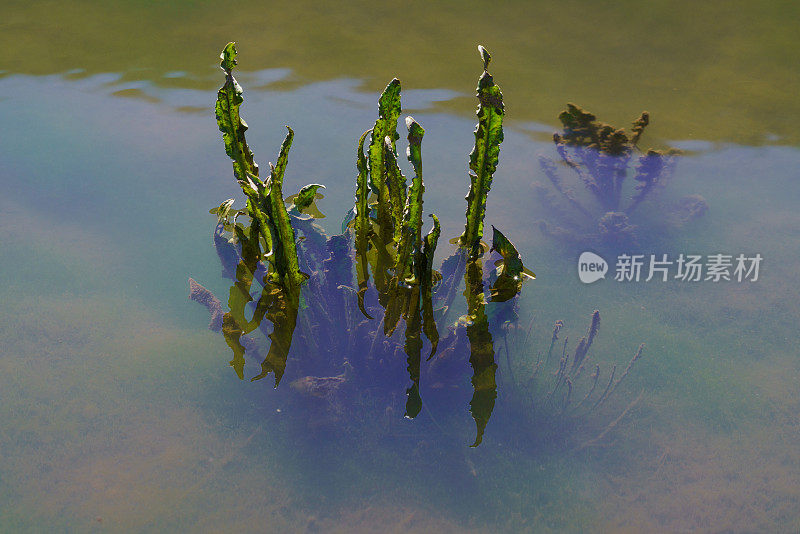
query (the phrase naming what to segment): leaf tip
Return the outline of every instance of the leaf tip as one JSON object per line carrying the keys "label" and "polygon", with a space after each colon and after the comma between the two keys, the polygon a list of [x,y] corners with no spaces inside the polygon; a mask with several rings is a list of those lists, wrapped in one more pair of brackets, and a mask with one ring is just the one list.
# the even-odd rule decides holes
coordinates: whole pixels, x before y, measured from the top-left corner
{"label": "leaf tip", "polygon": [[229,42],[224,48],[220,55],[220,67],[227,73],[225,74],[230,74],[234,67],[237,63],[236,58],[237,53],[236,46],[236,42]]}
{"label": "leaf tip", "polygon": [[491,60],[491,56],[490,54],[483,45],[478,45],[478,51],[484,63],[484,71],[487,71],[489,64]]}

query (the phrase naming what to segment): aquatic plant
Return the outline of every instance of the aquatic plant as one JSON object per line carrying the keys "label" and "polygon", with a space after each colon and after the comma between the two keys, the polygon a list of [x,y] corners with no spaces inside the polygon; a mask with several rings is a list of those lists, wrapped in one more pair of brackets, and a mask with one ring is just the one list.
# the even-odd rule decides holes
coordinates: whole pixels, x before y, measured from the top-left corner
{"label": "aquatic plant", "polygon": [[[546,233],[583,244],[600,244],[618,248],[637,243],[643,234],[630,219],[639,206],[665,184],[674,172],[680,151],[674,149],[662,150],[649,149],[643,152],[638,146],[641,136],[650,122],[649,113],[645,111],[634,121],[630,133],[597,120],[595,115],[570,102],[559,116],[564,131],[553,134],[553,140],[562,165],[571,172],[590,194],[590,199],[582,199],[562,179],[556,163],[543,155],[539,159],[540,167],[556,192],[560,195],[561,201],[539,182],[533,185],[545,204],[559,215],[564,227],[555,226],[542,222],[541,227]],[[671,222],[676,226],[702,214],[706,205],[704,199],[695,195],[695,203],[685,201],[668,209]],[[626,185],[627,177],[632,174],[635,185],[632,192]],[[558,206],[569,206],[567,210]]]}
{"label": "aquatic plant", "polygon": [[[251,220],[249,230],[251,239],[250,243],[256,252],[254,258],[267,260],[271,266],[270,273],[274,281],[288,289],[297,287],[308,275],[299,270],[294,234],[283,198],[282,188],[284,175],[294,134],[291,128],[287,127],[288,132],[281,146],[276,165],[270,164],[270,175],[265,183],[259,177],[259,168],[244,136],[248,126],[240,114],[240,107],[243,102],[242,89],[232,74],[237,63],[235,43],[231,42],[222,50],[220,66],[226,77],[225,84],[219,89],[215,109],[217,124],[223,135],[226,152],[233,162],[234,176],[247,197],[247,212]],[[262,257],[260,250],[266,251]]]}
{"label": "aquatic plant", "polygon": [[[190,280],[190,298],[206,306],[212,317],[210,329],[222,332],[235,357],[230,363],[242,379],[246,355],[261,362],[262,372],[250,380],[259,380],[272,371],[277,385],[286,371],[290,345],[300,357],[292,361],[291,390],[313,401],[319,401],[333,421],[344,426],[343,413],[355,421],[369,420],[384,413],[358,413],[351,400],[358,397],[368,406],[393,406],[399,378],[405,373],[410,382],[405,391],[405,417],[415,418],[424,407],[419,387],[422,381],[452,391],[471,384],[473,391],[468,407],[478,429],[473,445],[478,446],[492,414],[497,393],[495,351],[492,333],[499,331],[503,323],[516,320],[517,280],[510,290],[496,281],[511,274],[503,272],[504,260],[500,253],[470,261],[465,251],[458,250],[441,265],[440,281],[432,290],[427,269],[421,269],[421,283],[402,288],[405,294],[393,296],[386,309],[381,305],[377,289],[370,286],[365,306],[374,320],[361,313],[352,284],[352,234],[328,236],[316,224],[303,228],[298,247],[299,264],[312,275],[302,289],[302,298],[308,305],[298,313],[297,304],[280,299],[281,288],[260,279],[267,273],[262,266],[253,275],[241,265],[248,264],[246,235],[234,245],[227,237],[223,222],[215,230],[215,245],[223,266],[223,274],[233,279],[226,313],[221,302],[194,280]],[[401,335],[386,335],[382,326],[398,301],[402,305],[405,325]],[[452,323],[446,319],[463,277],[465,283],[464,293],[468,311]],[[243,295],[249,281],[260,293],[249,322],[243,316],[248,299]],[[426,238],[424,266],[428,266],[440,227],[437,223]],[[511,259],[518,254],[510,243],[493,242],[494,248],[511,247],[507,254]],[[421,357],[424,347],[422,333],[429,339],[430,350],[426,358]],[[252,335],[257,330],[271,339],[267,345]],[[438,407],[442,401],[432,392],[433,403]],[[489,299],[485,292],[488,287],[494,288]]]}
{"label": "aquatic plant", "polygon": [[488,72],[491,56],[484,47],[478,46],[484,65],[484,71],[479,80],[477,91],[479,103],[477,112],[478,124],[475,130],[475,144],[470,156],[470,189],[466,198],[467,205],[465,230],[459,240],[460,246],[468,250],[472,258],[479,256],[480,242],[483,235],[483,223],[486,207],[486,202],[499,157],[500,145],[503,140],[502,122],[505,112],[502,93]]}
{"label": "aquatic plant", "polygon": [[[345,399],[360,398],[365,406],[393,405],[399,373],[408,377],[403,414],[414,419],[422,410],[421,382],[449,383],[448,388],[461,388],[468,373],[472,394],[468,409],[477,427],[473,446],[480,445],[497,397],[495,334],[502,333],[510,364],[508,329],[517,323],[518,296],[524,280],[535,276],[523,266],[519,252],[503,233],[494,227],[491,248],[481,243],[487,199],[502,140],[503,97],[488,71],[490,55],[479,46],[484,69],[478,83],[478,121],[470,163],[470,183],[465,229],[454,252],[435,270],[432,263],[442,230],[437,216],[431,213],[432,229],[423,236],[423,181],[422,146],[425,130],[415,119],[406,116],[407,158],[414,172],[409,186],[397,162],[397,125],[401,112],[401,81],[393,79],[378,99],[378,117],[373,127],[362,134],[357,143],[355,205],[343,223],[343,234],[329,236],[313,221],[322,215],[316,205],[321,184],[310,184],[285,200],[280,197],[292,134],[290,129],[268,182],[262,183],[243,134],[247,126],[238,114],[243,92],[231,74],[237,52],[231,42],[221,54],[226,81],[217,98],[217,119],[236,178],[248,199],[245,209],[234,209],[232,198],[210,211],[218,217],[213,239],[225,277],[232,280],[225,312],[221,301],[190,278],[190,297],[205,306],[213,316],[209,327],[222,333],[234,356],[230,364],[242,380],[247,356],[261,361],[261,370],[251,381],[274,374],[276,388],[287,371],[290,350],[302,355],[291,365],[291,390],[324,403],[329,417],[341,421]],[[556,396],[562,382],[571,384],[583,370],[582,363],[596,334],[595,330],[576,350],[572,368],[557,375],[550,398]],[[462,279],[467,310],[456,322],[448,318]],[[252,335],[258,330],[270,341],[265,344]],[[430,349],[423,365],[424,334]],[[366,408],[359,417],[365,420],[375,416]],[[403,318],[402,339],[395,334]]]}
{"label": "aquatic plant", "polygon": [[[547,430],[551,432],[580,418],[588,416],[604,404],[628,375],[634,365],[643,356],[644,344],[640,344],[625,370],[618,376],[615,363],[606,373],[607,379],[603,377],[603,372],[600,364],[591,362],[590,350],[600,330],[600,311],[594,310],[586,335],[582,336],[573,350],[569,351],[569,337],[560,338],[565,323],[560,320],[554,323],[547,351],[544,355],[538,351],[533,366],[512,386],[517,389],[517,395],[524,398],[523,403],[531,408],[524,413],[534,422],[534,427],[540,431]],[[511,351],[524,354],[531,351],[530,337],[533,324],[524,330],[521,324],[507,324],[503,332],[504,347],[507,357]],[[527,361],[534,361],[531,356]]]}

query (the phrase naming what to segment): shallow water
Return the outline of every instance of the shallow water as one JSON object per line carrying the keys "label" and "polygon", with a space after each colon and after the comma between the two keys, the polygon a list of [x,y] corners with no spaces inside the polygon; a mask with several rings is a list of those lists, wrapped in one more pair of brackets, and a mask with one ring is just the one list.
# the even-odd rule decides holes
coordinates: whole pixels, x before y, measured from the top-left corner
{"label": "shallow water", "polygon": [[[800,242],[797,130],[797,7],[793,4],[718,6],[559,3],[557,7],[512,3],[487,13],[480,4],[380,7],[353,4],[332,14],[310,3],[257,7],[243,3],[227,16],[210,4],[165,6],[131,3],[96,4],[10,3],[0,34],[7,59],[0,65],[0,227],[2,234],[0,348],[0,515],[4,531],[168,530],[369,531],[484,531],[793,531],[800,528],[800,435],[796,325],[800,316],[794,273]],[[493,52],[492,73],[504,92],[509,121],[486,217],[515,243],[538,279],[525,285],[520,304],[521,324],[534,320],[531,339],[508,360],[498,348],[498,402],[481,446],[469,448],[475,429],[464,398],[454,395],[453,409],[431,402],[414,422],[376,405],[371,424],[330,424],[327,406],[299,403],[288,384],[240,381],[228,364],[231,354],[221,335],[208,331],[206,310],[186,298],[190,276],[222,298],[229,290],[211,241],[215,220],[207,211],[233,195],[242,203],[211,110],[221,76],[215,60],[225,41],[237,39],[249,140],[262,169],[275,158],[287,123],[297,132],[284,185],[288,194],[311,182],[326,183],[322,225],[333,234],[353,202],[356,140],[374,122],[378,92],[393,75],[403,79],[403,107],[425,127],[425,211],[438,213],[444,230],[437,257],[450,255],[446,239],[461,233],[474,117],[473,88],[481,65],[473,47],[480,41]],[[530,183],[545,180],[536,157],[556,153],[548,139],[567,100],[582,104],[613,124],[626,125],[646,108],[653,118],[642,144],[680,147],[686,151],[662,196],[640,213],[639,225],[655,229],[634,252],[645,254],[763,255],[758,282],[600,282],[584,286],[575,274],[579,247],[542,234],[537,221],[559,222],[539,201]],[[572,344],[585,332],[594,308],[603,316],[592,359],[621,373],[642,341],[645,354],[606,405],[553,438],[514,411],[512,375],[523,377],[549,342],[554,320],[563,319]],[[681,228],[665,227],[660,207],[692,193],[707,199],[709,212]],[[377,38],[392,39],[391,47],[371,48]]]}

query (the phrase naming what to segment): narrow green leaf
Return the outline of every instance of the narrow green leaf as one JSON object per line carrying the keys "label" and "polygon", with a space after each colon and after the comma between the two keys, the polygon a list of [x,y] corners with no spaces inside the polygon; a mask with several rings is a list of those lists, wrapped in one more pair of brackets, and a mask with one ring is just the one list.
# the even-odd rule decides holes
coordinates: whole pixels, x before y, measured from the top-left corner
{"label": "narrow green leaf", "polygon": [[397,123],[401,110],[400,92],[401,88],[400,81],[395,78],[387,86],[379,98],[379,116],[372,130],[371,140],[368,150],[370,181],[371,190],[378,196],[378,219],[381,233],[384,241],[389,241],[393,235],[392,206],[388,187],[384,145],[386,136],[390,139],[392,151],[395,151],[395,143],[399,136],[397,132]]}
{"label": "narrow green leaf", "polygon": [[263,203],[271,221],[272,239],[274,244],[273,251],[275,258],[274,262],[279,281],[287,287],[298,287],[309,276],[300,271],[297,254],[295,234],[283,199],[282,188],[285,170],[288,162],[288,155],[293,139],[294,133],[292,129],[287,126],[288,131],[280,150],[276,165],[271,165],[271,173],[266,185],[268,192],[268,201]]}
{"label": "narrow green leaf", "polygon": [[221,66],[226,76],[225,84],[219,89],[215,109],[215,113],[218,126],[223,135],[226,152],[233,162],[234,174],[237,180],[245,180],[250,173],[257,180],[259,169],[253,158],[253,154],[246,142],[245,133],[248,127],[240,115],[240,106],[243,102],[242,89],[232,75],[232,71],[236,63],[236,53],[235,43],[231,42],[226,46],[221,55]]}
{"label": "narrow green leaf", "polygon": [[394,144],[388,135],[384,139],[384,157],[386,177],[386,182],[391,206],[392,224],[394,229],[393,238],[397,244],[400,240],[402,229],[402,219],[404,206],[407,193],[406,188],[406,179],[399,167],[396,156]]}
{"label": "narrow green leaf", "polygon": [[221,53],[220,56],[221,61],[220,66],[226,74],[231,72],[237,63],[236,58],[237,52],[235,46],[235,42],[229,42],[225,47]]}
{"label": "narrow green leaf", "polygon": [[407,152],[407,156],[413,167],[415,172],[406,200],[402,218],[402,226],[401,237],[398,243],[395,272],[399,282],[414,283],[418,281],[416,273],[411,269],[414,252],[422,247],[421,233],[422,229],[422,217],[424,186],[422,172],[421,144],[424,134],[424,129],[411,117],[407,117],[406,122],[409,131],[408,136],[409,146]]}
{"label": "narrow green leaf", "polygon": [[368,164],[364,152],[364,141],[371,130],[367,130],[361,136],[358,143],[357,156],[357,167],[358,173],[355,200],[355,240],[356,262],[356,273],[358,288],[358,307],[367,318],[373,319],[366,311],[364,303],[364,297],[368,287],[369,273],[367,254],[371,229],[369,216],[368,195]]}
{"label": "narrow green leaf", "polygon": [[408,135],[408,139],[409,145],[407,149],[407,158],[412,165],[415,171],[415,173],[421,175],[422,171],[422,167],[421,144],[425,131],[413,117],[409,116],[406,119],[406,125],[409,132]]}
{"label": "narrow green leaf", "polygon": [[257,196],[248,197],[247,204],[247,209],[252,219],[251,229],[255,230],[254,236],[259,235],[265,240],[265,248],[267,256],[272,256],[273,252],[272,226],[271,222],[268,218],[268,215],[261,210],[259,200]]}
{"label": "narrow green leaf", "polygon": [[484,62],[484,71],[479,80],[477,90],[479,104],[477,109],[478,123],[475,132],[475,144],[470,156],[470,189],[466,198],[467,204],[465,230],[459,241],[461,247],[469,250],[472,257],[480,256],[480,240],[482,239],[487,198],[499,158],[500,145],[503,140],[502,122],[505,113],[502,94],[499,87],[495,84],[491,75],[485,70],[489,65],[490,55],[481,45],[479,51]]}
{"label": "narrow green leaf", "polygon": [[387,242],[381,234],[381,228],[379,224],[373,224],[373,229],[370,235],[370,249],[368,254],[369,264],[371,266],[375,287],[378,293],[378,301],[385,309],[391,300],[394,291],[399,285],[391,283],[396,279],[392,271],[396,263],[396,256],[391,237]]}
{"label": "narrow green leaf", "polygon": [[478,45],[478,50],[484,63],[484,67],[482,68],[487,72],[489,64],[491,60],[491,56],[489,52],[482,45]]}
{"label": "narrow green leaf", "polygon": [[491,250],[498,252],[503,258],[497,262],[497,277],[490,288],[491,302],[506,302],[515,296],[521,291],[523,282],[527,279],[535,279],[534,273],[524,267],[520,255],[512,243],[493,226],[493,240]]}
{"label": "narrow green leaf", "polygon": [[441,235],[441,226],[438,217],[434,214],[429,214],[433,221],[433,226],[430,232],[425,237],[423,245],[423,252],[426,259],[426,269],[428,278],[432,278],[432,267],[436,248],[438,244],[438,240]]}
{"label": "narrow green leaf", "polygon": [[415,174],[405,202],[405,206],[402,217],[401,229],[394,266],[394,276],[390,285],[384,320],[384,330],[387,335],[392,335],[401,315],[409,315],[409,285],[419,285],[418,274],[422,244],[421,234],[424,185],[422,177],[421,144],[425,130],[410,116],[406,121],[409,131],[408,137],[409,143],[408,156],[414,167]]}
{"label": "narrow green leaf", "polygon": [[224,49],[221,55],[221,67],[225,73],[226,79],[225,84],[219,89],[215,109],[216,118],[219,129],[222,133],[226,154],[232,159],[234,175],[248,198],[248,210],[252,218],[259,222],[258,229],[265,242],[267,250],[272,250],[272,241],[269,229],[269,222],[259,206],[261,196],[264,190],[264,183],[258,178],[259,170],[258,166],[254,161],[254,157],[245,139],[245,133],[248,127],[240,115],[240,107],[243,102],[242,89],[232,75],[232,71],[236,63],[236,53],[235,43],[231,42]]}
{"label": "narrow green leaf", "polygon": [[232,198],[225,201],[217,208],[212,209],[210,213],[217,215],[217,224],[227,221],[229,216],[231,213],[231,208],[235,201],[236,200]]}
{"label": "narrow green leaf", "polygon": [[427,359],[432,358],[438,348],[439,336],[434,313],[432,299],[433,273],[432,269],[436,247],[441,233],[441,227],[438,218],[435,214],[431,214],[434,226],[424,239],[422,253],[424,260],[420,277],[421,281],[420,287],[422,304],[422,310],[423,330],[431,345],[431,351]]}
{"label": "narrow green leaf", "polygon": [[287,134],[281,146],[276,164],[273,167],[271,164],[271,174],[268,185],[272,186],[276,185],[280,188],[282,188],[286,166],[288,165],[288,154],[293,141],[294,133],[292,129],[287,125]]}

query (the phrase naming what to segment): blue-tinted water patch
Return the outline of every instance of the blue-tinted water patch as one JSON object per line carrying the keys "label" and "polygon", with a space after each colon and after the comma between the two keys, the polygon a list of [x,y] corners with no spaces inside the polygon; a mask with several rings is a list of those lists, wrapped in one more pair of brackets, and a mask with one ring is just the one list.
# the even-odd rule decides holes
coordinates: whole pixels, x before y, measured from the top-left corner
{"label": "blue-tinted water patch", "polygon": [[[67,81],[62,77],[3,77],[0,111],[10,124],[26,125],[1,145],[3,278],[2,389],[8,394],[0,439],[10,459],[1,463],[3,497],[21,529],[31,523],[78,529],[101,522],[111,528],[149,529],[156,522],[176,527],[263,524],[262,513],[286,529],[323,525],[371,506],[394,518],[407,506],[428,526],[437,518],[452,526],[471,523],[514,532],[527,526],[580,530],[600,516],[609,525],[711,528],[715,514],[730,514],[755,530],[789,525],[798,472],[791,460],[796,453],[797,367],[793,341],[800,310],[794,296],[799,196],[795,176],[800,153],[793,147],[749,147],[680,140],[673,145],[693,153],[681,159],[663,194],[665,200],[696,193],[708,200],[709,210],[690,226],[665,233],[641,254],[761,253],[765,260],[757,283],[616,282],[610,279],[586,286],[576,276],[575,249],[538,231],[537,221],[545,217],[530,185],[542,177],[536,156],[553,154],[552,143],[532,141],[527,131],[545,133],[540,125],[508,128],[487,215],[518,247],[538,279],[524,287],[520,311],[525,326],[534,323],[525,351],[498,352],[498,404],[480,449],[467,449],[475,428],[469,414],[469,365],[456,362],[468,388],[437,404],[433,382],[424,382],[423,399],[432,403],[414,422],[402,419],[402,402],[375,405],[375,425],[332,426],[329,407],[303,397],[287,383],[275,391],[267,381],[241,383],[228,365],[231,355],[221,336],[206,331],[207,313],[186,298],[188,276],[199,279],[224,301],[231,284],[222,278],[211,240],[215,219],[207,210],[238,193],[211,110],[215,92],[160,88],[108,74]],[[288,123],[298,132],[287,172],[287,194],[309,182],[326,183],[323,227],[333,234],[353,200],[356,138],[374,123],[375,99],[351,80],[336,80],[289,91],[247,90],[243,113],[250,126],[248,138],[263,169],[275,157]],[[571,352],[585,332],[596,307],[603,318],[591,358],[622,373],[642,341],[647,347],[606,412],[551,448],[526,441],[504,383],[511,369],[519,380],[531,373],[538,353],[547,351],[555,320],[563,318]],[[413,113],[427,131],[423,150],[426,183],[425,210],[439,213],[447,237],[461,233],[474,119],[431,111],[431,105],[452,93],[410,93],[424,111]],[[398,387],[385,392],[404,398],[405,360],[391,363]],[[599,441],[575,451],[599,436],[644,389],[644,397]],[[119,91],[138,90],[152,99],[113,97]],[[661,214],[653,204],[640,224],[656,223]],[[283,80],[287,73],[267,72],[263,84]],[[696,524],[684,519],[687,507],[698,511]],[[742,519],[736,510],[752,506],[755,515]],[[176,113],[179,106],[195,106],[197,113]],[[133,508],[151,510],[146,520]]]}

